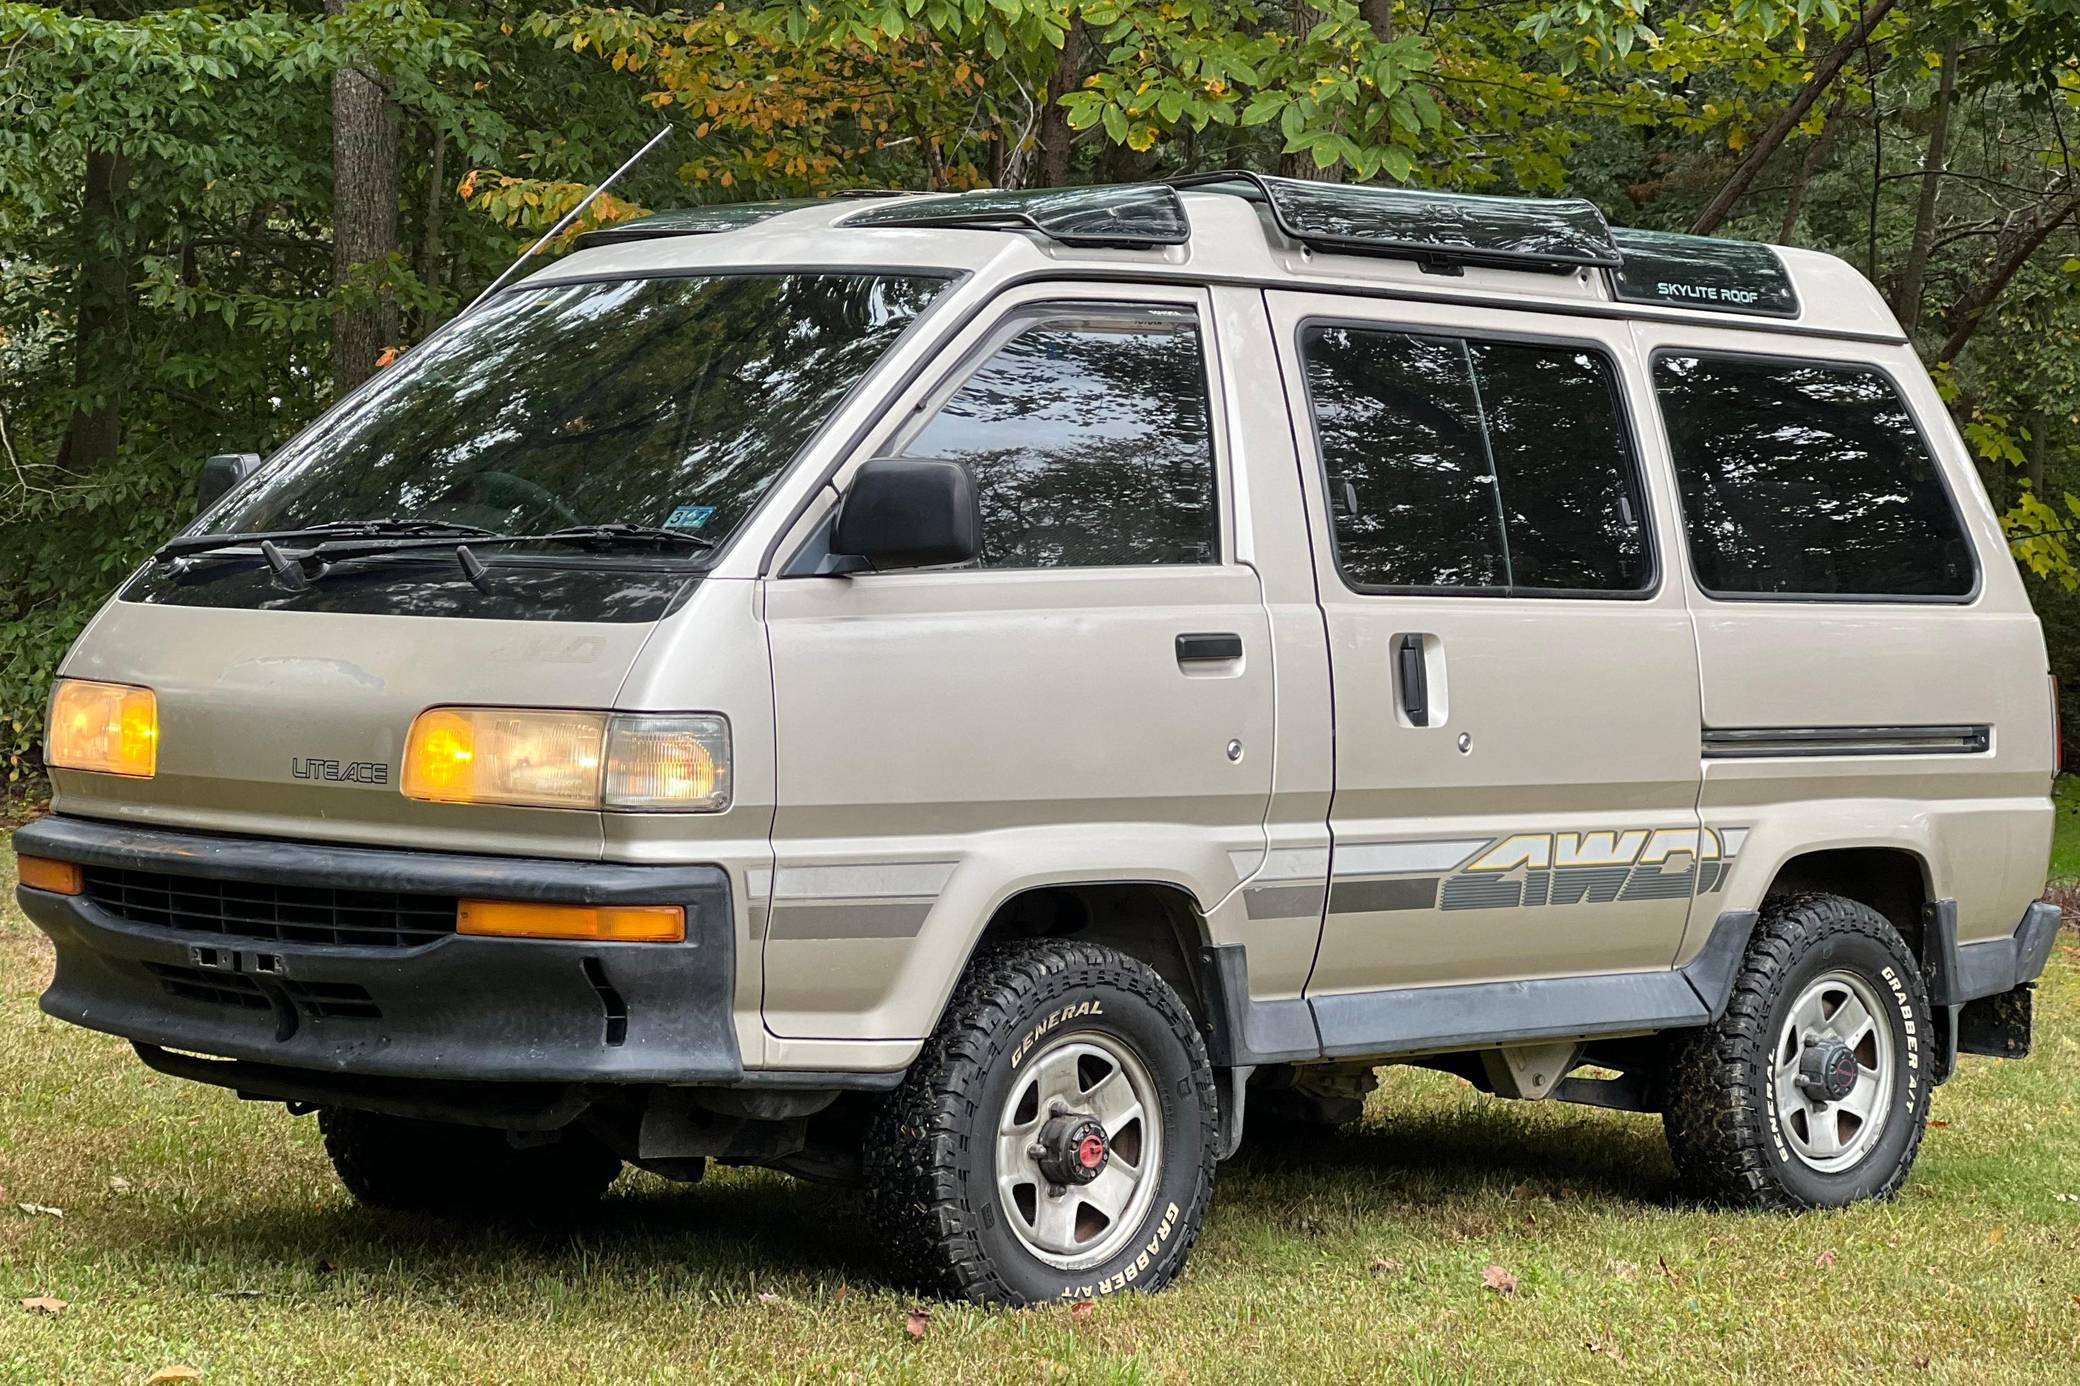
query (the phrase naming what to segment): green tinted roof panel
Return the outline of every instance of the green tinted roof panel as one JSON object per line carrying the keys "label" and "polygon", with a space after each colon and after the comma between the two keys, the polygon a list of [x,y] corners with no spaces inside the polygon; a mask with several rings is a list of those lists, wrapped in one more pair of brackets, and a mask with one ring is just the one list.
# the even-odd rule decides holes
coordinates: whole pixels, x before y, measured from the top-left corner
{"label": "green tinted roof panel", "polygon": [[828,196],[714,204],[662,211],[600,226],[579,234],[574,249],[681,235],[713,234],[743,229],[783,213],[831,203],[836,198],[881,197],[895,195],[881,190],[841,190]]}
{"label": "green tinted roof panel", "polygon": [[1622,301],[1782,317],[1799,317],[1801,305],[1787,269],[1771,247],[1757,243],[1621,228],[1612,234],[1624,261],[1612,273],[1613,293]]}
{"label": "green tinted roof panel", "polygon": [[1066,245],[1140,248],[1183,244],[1189,238],[1189,226],[1175,189],[1163,184],[1120,185],[1003,191],[991,190],[915,199],[874,207],[846,219],[847,227],[925,227],[1026,228]]}
{"label": "green tinted roof panel", "polygon": [[1395,187],[1325,183],[1230,171],[1176,179],[1176,186],[1235,193],[1268,206],[1277,225],[1288,237],[1315,248],[1451,264],[1559,271],[1585,266],[1616,267],[1620,260],[1601,212],[1590,202],[1573,199],[1537,199],[1464,195]]}

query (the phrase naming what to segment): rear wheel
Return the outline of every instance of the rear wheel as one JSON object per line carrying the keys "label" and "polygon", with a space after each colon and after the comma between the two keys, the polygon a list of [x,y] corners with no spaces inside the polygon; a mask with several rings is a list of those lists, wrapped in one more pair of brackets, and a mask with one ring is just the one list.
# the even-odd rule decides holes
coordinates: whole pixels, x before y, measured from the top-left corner
{"label": "rear wheel", "polygon": [[1145,965],[1108,947],[1047,939],[985,952],[971,963],[940,1025],[869,1131],[866,1155],[870,1214],[899,1268],[928,1292],[974,1301],[1018,1304],[1164,1286],[1181,1270],[1211,1194],[1216,1147],[1216,1102],[1211,1069],[1195,1024],[1173,989]]}
{"label": "rear wheel", "polygon": [[1726,1202],[1789,1209],[1831,1206],[1893,1195],[1905,1180],[1918,1149],[1929,1105],[1930,1011],[1919,966],[1890,922],[1862,903],[1830,895],[1808,894],[1767,901],[1723,1018],[1676,1041],[1667,1071],[1664,1124],[1679,1173],[1698,1193]]}
{"label": "rear wheel", "polygon": [[570,1132],[547,1144],[515,1147],[501,1130],[417,1120],[330,1107],[318,1117],[326,1149],[338,1175],[357,1202],[369,1207],[440,1214],[504,1214],[521,1216],[563,1213],[598,1200],[620,1171],[621,1159],[588,1135]]}

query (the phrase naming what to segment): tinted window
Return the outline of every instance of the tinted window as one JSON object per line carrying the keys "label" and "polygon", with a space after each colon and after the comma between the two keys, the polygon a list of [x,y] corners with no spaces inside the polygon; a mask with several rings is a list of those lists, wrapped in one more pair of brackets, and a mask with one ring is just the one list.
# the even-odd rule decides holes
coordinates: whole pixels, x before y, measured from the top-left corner
{"label": "tinted window", "polygon": [[1191,315],[1148,312],[1121,318],[1095,311],[1047,317],[1024,327],[974,372],[903,450],[909,456],[946,458],[966,463],[977,484],[983,515],[983,565],[997,569],[1214,562],[1218,535],[1210,409],[1198,331]]}
{"label": "tinted window", "polygon": [[522,534],[570,524],[618,521],[679,528],[720,540],[739,524],[828,414],[944,286],[944,280],[864,274],[698,275],[558,285],[506,293],[380,373],[372,389],[325,419],[212,527],[265,530],[368,517],[446,520]]}
{"label": "tinted window", "polygon": [[1670,440],[1693,561],[1700,585],[1716,593],[1906,596],[1961,596],[1975,585],[1971,552],[1936,467],[1900,395],[1884,374],[1872,368],[1740,357],[1662,356],[1655,363],[1656,384]]}
{"label": "tinted window", "polygon": [[1612,370],[1599,354],[1578,348],[1478,341],[1344,327],[1310,328],[1303,343],[1306,374],[1333,513],[1338,564],[1346,579],[1363,587],[1466,589],[1511,592],[1640,590],[1652,580],[1641,500]]}

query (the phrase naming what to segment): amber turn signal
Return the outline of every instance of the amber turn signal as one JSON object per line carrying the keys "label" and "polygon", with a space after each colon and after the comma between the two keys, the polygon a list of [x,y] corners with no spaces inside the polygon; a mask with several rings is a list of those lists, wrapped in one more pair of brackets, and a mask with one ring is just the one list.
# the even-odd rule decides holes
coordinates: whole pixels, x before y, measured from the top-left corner
{"label": "amber turn signal", "polygon": [[457,932],[462,935],[625,942],[679,942],[685,938],[685,911],[681,905],[618,905],[592,906],[464,899],[458,905]]}
{"label": "amber turn signal", "polygon": [[75,863],[27,855],[18,856],[18,879],[21,886],[76,897],[84,892],[83,874],[80,866]]}

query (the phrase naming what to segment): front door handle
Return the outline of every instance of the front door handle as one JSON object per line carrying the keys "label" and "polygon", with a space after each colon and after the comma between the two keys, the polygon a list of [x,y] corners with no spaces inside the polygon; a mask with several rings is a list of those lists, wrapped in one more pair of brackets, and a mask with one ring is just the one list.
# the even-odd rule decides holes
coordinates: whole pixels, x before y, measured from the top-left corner
{"label": "front door handle", "polygon": [[1419,634],[1403,634],[1396,643],[1396,678],[1401,709],[1412,726],[1421,727],[1429,726],[1429,695],[1423,636]]}
{"label": "front door handle", "polygon": [[1175,641],[1176,660],[1181,667],[1196,663],[1225,663],[1241,660],[1244,652],[1242,638],[1236,633],[1189,633],[1177,635]]}

